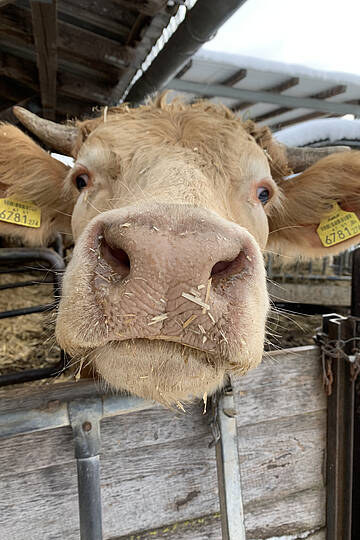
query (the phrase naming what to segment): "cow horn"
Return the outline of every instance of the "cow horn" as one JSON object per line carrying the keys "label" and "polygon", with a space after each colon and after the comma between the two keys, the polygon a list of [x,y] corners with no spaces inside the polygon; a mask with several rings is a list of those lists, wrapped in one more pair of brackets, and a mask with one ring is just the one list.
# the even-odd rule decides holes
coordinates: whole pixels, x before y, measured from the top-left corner
{"label": "cow horn", "polygon": [[304,171],[308,167],[312,165],[322,158],[334,153],[342,152],[346,151],[351,150],[349,146],[331,146],[318,148],[306,147],[289,147],[285,146],[288,163],[289,167],[295,172],[293,173]]}
{"label": "cow horn", "polygon": [[57,151],[62,154],[71,155],[71,151],[75,143],[77,137],[78,131],[76,127],[59,124],[39,117],[33,113],[19,106],[13,106],[13,113],[26,128],[35,135],[50,148]]}

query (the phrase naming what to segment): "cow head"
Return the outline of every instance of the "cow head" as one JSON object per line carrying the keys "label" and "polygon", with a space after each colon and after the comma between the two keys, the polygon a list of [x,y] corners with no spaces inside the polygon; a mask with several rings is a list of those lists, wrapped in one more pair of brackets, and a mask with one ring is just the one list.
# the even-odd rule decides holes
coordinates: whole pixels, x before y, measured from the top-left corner
{"label": "cow head", "polygon": [[[316,232],[317,225],[334,200],[360,213],[360,152],[343,153],[322,159],[293,180],[283,180],[290,170],[286,150],[274,141],[269,130],[239,120],[227,109],[204,101],[190,106],[175,101],[167,105],[163,97],[156,102],[134,109],[122,106],[104,111],[98,118],[67,126],[56,126],[20,109],[15,112],[24,124],[54,148],[75,158],[75,167],[69,168],[55,160],[15,127],[2,124],[0,131],[0,195],[32,201],[42,209],[42,226],[36,229],[1,223],[0,234],[18,235],[27,243],[45,243],[57,232],[74,235],[75,247],[72,260],[66,271],[56,327],[57,340],[65,351],[88,359],[111,386],[168,404],[212,392],[223,383],[225,373],[242,374],[260,362],[263,350],[265,323],[269,306],[262,253],[266,248],[320,257],[339,248],[323,248]],[[344,249],[355,240],[349,240],[339,246]]]}

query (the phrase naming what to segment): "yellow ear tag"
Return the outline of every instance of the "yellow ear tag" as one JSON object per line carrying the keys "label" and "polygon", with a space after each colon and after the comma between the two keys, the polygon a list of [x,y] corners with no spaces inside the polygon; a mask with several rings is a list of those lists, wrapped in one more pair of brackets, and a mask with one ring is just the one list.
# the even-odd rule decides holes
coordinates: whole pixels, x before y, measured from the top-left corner
{"label": "yellow ear tag", "polygon": [[324,247],[330,247],[346,240],[360,234],[360,221],[355,213],[342,210],[334,200],[332,208],[329,213],[320,223],[317,229],[317,233]]}
{"label": "yellow ear tag", "polygon": [[4,221],[10,223],[27,227],[39,228],[41,223],[41,209],[29,201],[25,202],[7,198],[0,199],[0,221]]}

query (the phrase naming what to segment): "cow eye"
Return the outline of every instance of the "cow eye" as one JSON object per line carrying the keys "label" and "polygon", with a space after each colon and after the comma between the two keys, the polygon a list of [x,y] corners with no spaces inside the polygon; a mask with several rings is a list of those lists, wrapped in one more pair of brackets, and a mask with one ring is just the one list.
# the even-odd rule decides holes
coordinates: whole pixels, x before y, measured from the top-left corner
{"label": "cow eye", "polygon": [[257,197],[264,206],[269,200],[270,198],[270,192],[268,188],[264,187],[258,187],[257,190]]}
{"label": "cow eye", "polygon": [[86,174],[79,174],[75,179],[75,183],[78,190],[80,191],[88,185],[89,179],[88,175]]}

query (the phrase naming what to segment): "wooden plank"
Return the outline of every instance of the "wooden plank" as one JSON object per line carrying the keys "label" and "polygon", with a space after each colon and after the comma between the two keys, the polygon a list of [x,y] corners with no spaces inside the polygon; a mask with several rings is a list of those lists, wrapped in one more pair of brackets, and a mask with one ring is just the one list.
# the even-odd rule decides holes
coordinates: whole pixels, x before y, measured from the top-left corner
{"label": "wooden plank", "polygon": [[[57,89],[59,94],[63,94],[69,96],[73,96],[79,100],[81,98],[93,104],[107,104],[109,99],[109,93],[112,88],[111,84],[103,81],[99,73],[95,72],[99,76],[96,81],[85,78],[82,74],[80,69],[76,69],[78,73],[70,73],[64,70],[71,66],[63,64],[60,60]],[[26,62],[18,62],[25,67],[24,75],[16,62],[14,68],[7,63],[4,68],[5,73],[17,73],[19,82],[32,87],[40,88],[33,83],[38,79],[36,74],[33,80],[29,82],[28,75],[32,70],[33,62],[35,58],[33,51],[26,49],[13,48],[12,52],[17,55],[26,60]],[[0,54],[0,74],[2,70],[1,63],[1,51]],[[0,43],[0,49],[4,46]],[[12,47],[7,47],[9,51]]]}
{"label": "wooden plank", "polygon": [[287,535],[300,540],[308,531],[325,528],[325,490],[319,489],[314,489],[291,495],[283,499],[275,500],[263,500],[251,509],[245,508],[245,520],[248,539],[267,539],[270,537],[282,537]]}
{"label": "wooden plank", "polygon": [[77,27],[86,29],[94,33],[116,41],[119,43],[125,43],[130,29],[137,15],[132,10],[119,8],[118,4],[114,1],[107,0],[106,3],[101,0],[92,0],[89,4],[89,0],[78,0],[74,2],[71,0],[59,0],[59,19],[63,20]]}
{"label": "wooden plank", "polygon": [[32,16],[34,37],[37,54],[37,62],[39,75],[41,98],[44,118],[55,120],[56,100],[57,68],[57,23],[56,0],[52,0],[50,3],[44,3],[35,1],[31,1]]}
{"label": "wooden plank", "polygon": [[222,538],[221,533],[220,514],[216,512],[216,514],[188,520],[181,522],[173,523],[164,527],[156,529],[124,536],[113,538],[110,540],[155,540],[159,539],[180,540],[219,540]]}
{"label": "wooden plank", "polygon": [[[58,30],[58,55],[68,60],[72,57],[73,62],[85,63],[86,66],[89,62],[101,64],[101,70],[107,66],[112,66],[116,69],[113,74],[124,68],[137,63],[138,59],[136,49],[126,46],[122,43],[97,34],[81,27],[78,27],[65,21],[58,20],[57,24]],[[12,7],[2,14],[0,21],[0,30],[5,33],[6,39],[17,43],[24,46],[33,47],[32,24],[31,15],[28,9],[23,9]]]}
{"label": "wooden plank", "polygon": [[325,489],[324,468],[324,462],[326,443],[326,411],[320,411],[313,413],[283,418],[243,427],[239,431],[238,444],[241,467],[241,476],[245,514],[253,507],[263,502],[287,498],[295,493],[313,489]]}
{"label": "wooden plank", "polygon": [[[310,95],[309,98],[318,99],[325,99],[339,95],[346,92],[347,87],[344,85],[338,85],[321,92]],[[276,109],[267,113],[251,118],[255,122],[262,122],[269,119],[279,115],[283,114],[292,110],[291,108],[285,107],[280,108]]]}
{"label": "wooden plank", "polygon": [[255,539],[300,534],[313,529],[319,529],[325,526],[325,493],[324,463],[326,447],[326,397],[322,385],[320,354],[318,347],[302,347],[297,349],[275,352],[256,369],[234,382],[237,408],[238,442],[247,537]]}
{"label": "wooden plank", "polygon": [[123,7],[131,10],[135,10],[142,14],[152,16],[156,15],[160,11],[166,8],[168,4],[168,0],[148,0],[145,2],[142,0],[115,0],[116,3]]}
{"label": "wooden plank", "polygon": [[37,386],[33,385],[18,385],[13,388],[0,387],[0,394],[1,412],[16,410],[18,411],[36,408],[46,409],[54,407],[62,401],[68,401],[72,399],[96,397],[102,395],[100,385],[89,379],[81,379],[76,383],[72,382],[55,384],[51,380],[46,384]]}
{"label": "wooden plank", "polygon": [[320,348],[315,346],[306,346],[269,353],[268,357],[264,357],[262,364],[244,376],[233,381],[237,406],[241,413],[238,417],[238,429],[243,429],[245,425],[272,420],[325,410],[327,406],[325,394],[322,387],[322,375],[320,361]]}
{"label": "wooden plank", "polygon": [[8,77],[14,79],[30,88],[37,90],[39,88],[38,81],[38,73],[35,64],[25,62],[18,58],[0,50],[0,75]]}
{"label": "wooden plank", "polygon": [[[247,538],[257,540],[286,535],[315,535],[312,540],[323,540],[325,520],[325,493],[323,472],[326,431],[326,401],[322,388],[319,349],[315,347],[303,347],[298,349],[272,353],[260,366],[234,383],[238,415],[239,450],[247,533]],[[101,474],[105,531],[104,539],[133,539],[168,538],[172,540],[191,540],[220,539],[216,469],[214,448],[208,448],[211,437],[207,417],[201,414],[201,405],[188,406],[187,414],[166,410],[160,407],[106,419],[101,423],[102,441]],[[78,526],[75,470],[72,439],[70,427],[14,437],[0,441],[0,482],[3,496],[0,500],[0,526],[5,538],[41,540],[45,538],[74,540],[78,538]],[[78,382],[0,391],[0,400],[3,410],[11,410],[15,405],[21,410],[31,407],[52,408],[60,401],[99,393],[93,381]]]}
{"label": "wooden plank", "polygon": [[[287,79],[279,84],[266,89],[263,91],[274,93],[281,93],[299,84],[299,77],[292,77],[294,78]],[[246,109],[255,104],[254,102],[240,102],[230,108],[235,112]]]}
{"label": "wooden plank", "polygon": [[[196,407],[191,418],[187,415],[174,415],[172,411],[160,410],[147,411],[147,416],[131,416],[114,418],[102,426],[103,448],[101,471],[105,538],[130,534],[134,531],[154,529],[176,522],[212,514],[218,511],[217,482],[214,450],[208,447],[211,437],[206,419]],[[45,433],[26,436],[23,444],[19,445],[19,438],[8,439],[8,444],[3,447],[1,453],[6,452],[12,465],[7,474],[2,471],[0,481],[2,491],[0,519],[2,534],[6,537],[41,539],[46,538],[78,538],[75,468],[70,430],[65,428]],[[9,504],[10,497],[15,499]],[[44,447],[44,452],[38,451]]]}

